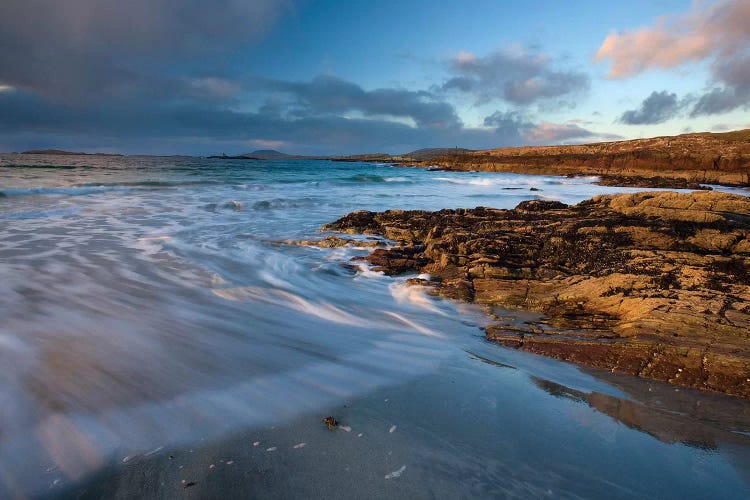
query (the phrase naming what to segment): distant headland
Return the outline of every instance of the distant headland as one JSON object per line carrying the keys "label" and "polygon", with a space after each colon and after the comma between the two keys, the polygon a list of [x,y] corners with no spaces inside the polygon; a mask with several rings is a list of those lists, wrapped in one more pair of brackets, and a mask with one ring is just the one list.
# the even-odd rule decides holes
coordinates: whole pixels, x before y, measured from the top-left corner
{"label": "distant headland", "polygon": [[410,152],[398,155],[394,155],[386,153],[369,153],[350,155],[305,155],[287,154],[274,150],[257,150],[250,153],[237,155],[213,155],[207,157],[213,159],[261,160],[274,159],[296,159],[323,160],[347,162],[357,162],[361,161],[380,162],[395,162],[402,163],[407,162],[428,161],[431,159],[469,153],[473,152],[473,150],[462,148],[425,148]]}
{"label": "distant headland", "polygon": [[21,152],[20,154],[29,155],[48,155],[71,156],[85,155],[88,156],[125,156],[121,154],[111,153],[96,153],[78,152],[54,149],[40,149],[38,150],[30,150]]}
{"label": "distant headland", "polygon": [[681,135],[578,145],[513,147],[467,152],[462,154],[442,155],[413,162],[411,166],[423,166],[455,171],[467,171],[472,170],[528,174],[577,176],[582,175],[595,175],[602,178],[602,183],[608,185],[668,188],[693,188],[697,184],[717,184],[743,186],[750,185],[750,128],[731,132],[719,133],[693,133]]}

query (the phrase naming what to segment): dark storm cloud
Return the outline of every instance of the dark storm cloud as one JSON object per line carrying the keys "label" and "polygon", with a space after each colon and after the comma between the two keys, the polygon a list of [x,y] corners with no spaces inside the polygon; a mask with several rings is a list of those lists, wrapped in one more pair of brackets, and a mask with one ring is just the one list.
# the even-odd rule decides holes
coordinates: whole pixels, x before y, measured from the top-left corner
{"label": "dark storm cloud", "polygon": [[437,128],[419,127],[381,118],[347,118],[333,114],[310,114],[302,116],[285,116],[267,108],[245,112],[198,102],[159,104],[151,103],[115,102],[93,105],[69,104],[41,98],[33,94],[16,91],[0,93],[0,133],[5,135],[34,133],[47,138],[60,134],[68,138],[66,144],[92,137],[116,138],[118,143],[138,145],[138,140],[162,140],[162,152],[170,152],[174,144],[178,144],[182,151],[192,153],[214,152],[204,144],[190,145],[189,138],[211,139],[228,145],[239,152],[252,140],[281,141],[290,145],[294,152],[323,154],[383,151],[398,153],[423,147],[435,147],[449,144],[475,148],[484,148],[503,144],[493,130],[462,127]]}
{"label": "dark storm cloud", "polygon": [[543,121],[538,123],[516,111],[498,111],[486,117],[482,129],[462,126],[440,127],[416,126],[379,117],[365,118],[348,118],[332,113],[289,113],[288,107],[297,105],[284,101],[260,107],[257,111],[239,111],[205,101],[165,102],[114,100],[104,103],[66,103],[22,91],[0,92],[0,133],[7,145],[13,137],[23,138],[17,141],[25,149],[50,146],[73,149],[80,145],[93,149],[101,149],[104,144],[120,144],[108,150],[159,153],[177,152],[200,154],[228,151],[245,152],[253,143],[282,143],[289,152],[311,154],[344,154],[368,152],[401,153],[425,147],[443,147],[453,145],[477,149],[528,144],[554,144],[587,140],[612,140],[620,137],[593,132],[574,123],[556,124]]}
{"label": "dark storm cloud", "polygon": [[698,98],[692,111],[691,116],[716,114],[730,111],[742,107],[746,108],[750,107],[750,47],[743,52],[738,52],[716,60],[712,67],[713,79],[721,86],[713,88]]}
{"label": "dark storm cloud", "polygon": [[493,138],[491,131],[464,128],[452,105],[430,92],[390,88],[366,90],[354,83],[331,76],[322,76],[309,81],[295,82],[243,77],[233,62],[221,59],[262,35],[287,8],[287,1],[268,0],[203,2],[196,0],[135,0],[128,2],[112,0],[7,0],[0,3],[0,129],[8,136],[40,136],[40,142],[64,138],[68,143],[104,136],[132,144],[139,138],[179,143],[185,138],[213,139],[241,144],[258,140],[284,141],[297,149],[357,152],[373,149],[390,149],[403,145],[419,147],[458,143],[472,147],[489,146]]}
{"label": "dark storm cloud", "polygon": [[[399,88],[366,89],[353,82],[329,75],[302,81],[279,80],[248,73],[236,56],[261,37],[288,8],[286,0],[219,0],[212,2],[193,0],[67,0],[3,0],[0,5],[0,147],[16,149],[23,144],[26,149],[52,147],[75,150],[79,144],[99,149],[99,145],[125,152],[214,153],[219,147],[231,152],[246,152],[249,144],[278,143],[291,153],[337,154],[382,151],[398,153],[425,147],[459,146],[477,149],[522,144],[536,128],[552,124],[535,125],[517,113],[494,113],[482,127],[465,127],[442,89],[410,90]],[[544,55],[522,51],[497,53],[485,58],[459,57],[451,65],[456,80],[444,85],[486,100],[500,98],[514,105],[546,102],[588,88],[588,78],[580,73],[558,70]]]}
{"label": "dark storm cloud", "polygon": [[523,143],[525,134],[534,127],[534,124],[518,112],[512,111],[497,111],[484,119],[484,125],[495,129],[496,134],[502,138],[504,144],[519,144]]}
{"label": "dark storm cloud", "polygon": [[207,60],[227,43],[233,44],[259,37],[283,9],[286,2],[277,0],[218,0],[211,2],[195,0],[178,1],[170,0],[3,0],[0,4],[0,83],[65,100],[86,100],[101,97],[118,97],[142,94],[160,96],[169,94],[177,84],[164,68],[200,56]]}
{"label": "dark storm cloud", "polygon": [[658,92],[654,91],[650,96],[645,99],[637,109],[625,111],[618,120],[619,122],[631,125],[654,124],[662,123],[676,116],[681,107],[676,94],[665,91]]}
{"label": "dark storm cloud", "polygon": [[557,69],[553,61],[546,55],[525,49],[519,49],[512,51],[498,51],[483,58],[470,53],[461,53],[450,61],[448,70],[455,75],[442,84],[442,90],[462,92],[473,96],[479,105],[496,99],[501,99],[516,105],[527,105],[568,95],[587,91],[590,86],[590,78],[584,73],[578,71]]}
{"label": "dark storm cloud", "polygon": [[412,118],[418,127],[439,128],[461,127],[461,123],[454,109],[449,103],[441,101],[430,92],[383,88],[367,91],[358,85],[333,76],[320,76],[308,82],[290,82],[273,80],[259,81],[255,83],[260,89],[272,92],[289,94],[294,97],[297,114],[308,115],[338,113],[345,113],[351,111],[359,111],[366,116],[388,116]]}

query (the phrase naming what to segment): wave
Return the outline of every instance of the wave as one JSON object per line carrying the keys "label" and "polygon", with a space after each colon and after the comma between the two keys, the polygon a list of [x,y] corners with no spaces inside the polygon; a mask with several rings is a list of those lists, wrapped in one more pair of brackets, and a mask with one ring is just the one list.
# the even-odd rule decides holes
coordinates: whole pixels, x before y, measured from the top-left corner
{"label": "wave", "polygon": [[216,203],[211,203],[204,206],[206,210],[214,212],[220,209],[230,210],[235,211],[242,211],[244,207],[242,203],[234,200],[231,200],[220,204]]}
{"label": "wave", "polygon": [[21,164],[0,164],[0,168],[37,169],[56,169],[65,170],[78,169],[82,169],[95,168],[87,165],[43,165],[35,164],[31,165]]}
{"label": "wave", "polygon": [[59,209],[55,210],[22,212],[15,212],[3,214],[0,214],[0,219],[9,220],[41,219],[46,219],[60,217],[77,213],[78,209]]}
{"label": "wave", "polygon": [[90,194],[95,194],[110,191],[127,191],[128,189],[124,187],[109,186],[103,185],[92,185],[89,186],[55,187],[43,188],[45,187],[25,188],[11,188],[0,190],[0,196],[22,196],[45,195],[55,195],[78,196],[82,196]]}
{"label": "wave", "polygon": [[90,183],[78,184],[73,187],[122,187],[145,188],[173,188],[195,186],[218,185],[231,185],[231,182],[215,180],[197,180],[193,181],[187,180],[179,181],[127,181],[108,183]]}
{"label": "wave", "polygon": [[520,183],[516,180],[512,180],[501,178],[463,178],[441,177],[437,177],[435,180],[448,183],[464,185],[483,186],[489,187],[490,186],[513,186],[504,188],[504,189],[521,188],[520,184],[525,185],[525,183]]}
{"label": "wave", "polygon": [[546,184],[555,185],[564,185],[562,186],[574,185],[591,184],[599,181],[601,177],[597,176],[577,176],[575,177],[564,177],[556,179],[546,182]]}
{"label": "wave", "polygon": [[309,206],[320,202],[320,200],[316,198],[275,198],[273,199],[261,200],[254,203],[250,208],[257,210],[268,210],[290,208],[297,208],[305,206]]}
{"label": "wave", "polygon": [[342,180],[347,182],[364,183],[376,183],[399,182],[409,182],[409,179],[405,177],[387,177],[371,174],[358,174],[347,178]]}
{"label": "wave", "polygon": [[6,188],[0,191],[0,196],[56,195],[78,196],[98,193],[110,191],[126,191],[134,189],[147,189],[176,188],[198,186],[227,185],[225,181],[209,180],[203,180],[199,181],[129,181],[106,183],[84,183],[63,187]]}

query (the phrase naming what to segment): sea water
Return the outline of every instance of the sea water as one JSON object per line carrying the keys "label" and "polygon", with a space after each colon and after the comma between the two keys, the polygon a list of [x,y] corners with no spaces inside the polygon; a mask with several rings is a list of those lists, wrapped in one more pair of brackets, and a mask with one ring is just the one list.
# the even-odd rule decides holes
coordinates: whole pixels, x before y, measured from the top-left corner
{"label": "sea water", "polygon": [[[483,206],[510,209],[523,200],[540,199],[576,203],[597,194],[642,191],[594,185],[596,178],[432,171],[380,164],[295,160],[252,161],[193,158],[4,155],[0,157],[0,498],[86,496],[171,498],[188,492],[199,497],[521,497],[747,497],[750,491],[750,402],[587,369],[499,347],[484,340],[481,329],[489,320],[479,307],[429,297],[422,290],[350,262],[368,249],[300,247],[285,242],[321,238],[320,226],[354,210],[436,209]],[[319,420],[334,413],[343,426],[332,434]]]}

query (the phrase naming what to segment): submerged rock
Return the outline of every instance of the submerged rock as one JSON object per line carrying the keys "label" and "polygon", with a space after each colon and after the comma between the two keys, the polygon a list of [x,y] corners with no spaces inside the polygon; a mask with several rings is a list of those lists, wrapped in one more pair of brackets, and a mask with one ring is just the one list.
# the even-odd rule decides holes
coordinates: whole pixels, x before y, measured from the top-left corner
{"label": "submerged rock", "polygon": [[656,192],[596,197],[571,207],[555,201],[526,201],[511,211],[485,208],[427,211],[354,212],[323,228],[348,233],[377,234],[398,242],[398,247],[376,250],[366,259],[378,270],[390,275],[417,271],[431,274],[431,282],[411,281],[428,286],[438,295],[485,304],[540,312],[539,319],[520,326],[507,318],[486,329],[487,338],[515,348],[586,365],[750,398],[750,198],[715,192],[676,193]]}
{"label": "submerged rock", "polygon": [[370,239],[366,240],[361,240],[350,238],[343,238],[333,235],[329,235],[322,239],[314,240],[283,240],[276,243],[286,244],[284,245],[305,246],[314,246],[324,248],[353,247],[375,247],[385,245],[382,241]]}
{"label": "submerged rock", "polygon": [[336,428],[339,424],[335,417],[331,416],[326,416],[322,421],[327,427],[330,430],[335,430]]}

